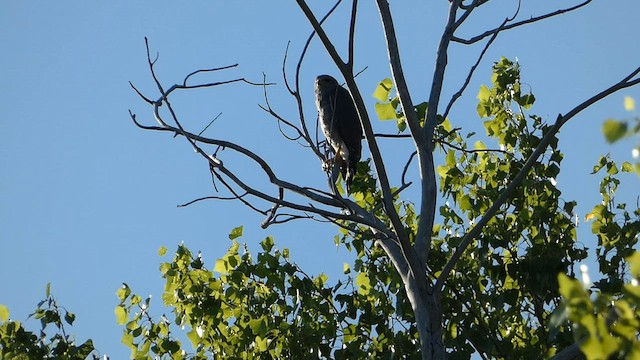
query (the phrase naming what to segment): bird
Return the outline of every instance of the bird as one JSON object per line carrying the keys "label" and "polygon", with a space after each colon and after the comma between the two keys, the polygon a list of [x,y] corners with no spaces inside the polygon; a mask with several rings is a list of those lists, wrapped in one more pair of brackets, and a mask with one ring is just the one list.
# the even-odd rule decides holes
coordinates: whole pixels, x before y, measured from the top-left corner
{"label": "bird", "polygon": [[320,75],[315,78],[315,101],[319,116],[320,125],[327,142],[335,153],[334,160],[338,164],[346,185],[347,193],[351,193],[351,187],[358,163],[361,157],[362,143],[362,129],[356,108],[349,91],[341,86],[336,79],[329,75]]}

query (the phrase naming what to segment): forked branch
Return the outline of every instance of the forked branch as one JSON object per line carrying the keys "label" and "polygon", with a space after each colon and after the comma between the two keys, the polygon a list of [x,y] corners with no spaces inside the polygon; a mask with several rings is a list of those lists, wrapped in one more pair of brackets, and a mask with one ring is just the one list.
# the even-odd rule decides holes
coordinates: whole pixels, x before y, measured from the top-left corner
{"label": "forked branch", "polygon": [[[182,84],[173,85],[165,90],[158,78],[154,66],[157,59],[151,60],[148,42],[147,40],[147,59],[152,77],[160,93],[158,100],[151,100],[132,85],[133,88],[144,101],[151,105],[158,126],[143,125],[136,119],[136,115],[130,112],[130,116],[136,125],[144,129],[171,133],[182,136],[189,142],[196,152],[208,162],[213,176],[222,184],[232,196],[226,198],[221,196],[201,198],[193,201],[201,201],[205,199],[231,199],[240,201],[253,210],[267,216],[262,225],[285,222],[297,219],[310,218],[313,214],[335,220],[344,220],[367,226],[388,237],[395,237],[381,222],[352,201],[313,188],[300,186],[280,179],[264,159],[245,147],[233,142],[205,137],[185,130],[169,99],[172,93],[179,90],[189,90],[213,87],[238,82],[264,87],[268,84],[251,82],[241,78],[232,80],[190,85],[185,85],[190,77],[201,72],[224,70],[234,66],[195,71],[186,76]],[[248,184],[239,174],[227,167],[217,154],[219,149],[230,150],[250,160],[257,165],[275,188],[278,194],[274,196]],[[293,192],[308,200],[308,204],[286,200],[284,192]],[[272,204],[268,210],[262,210],[252,201],[259,200]],[[301,212],[301,214],[276,214],[281,207]],[[210,154],[202,148],[201,144],[216,146],[218,150]],[[160,111],[162,104],[167,108],[170,120],[166,121]]]}

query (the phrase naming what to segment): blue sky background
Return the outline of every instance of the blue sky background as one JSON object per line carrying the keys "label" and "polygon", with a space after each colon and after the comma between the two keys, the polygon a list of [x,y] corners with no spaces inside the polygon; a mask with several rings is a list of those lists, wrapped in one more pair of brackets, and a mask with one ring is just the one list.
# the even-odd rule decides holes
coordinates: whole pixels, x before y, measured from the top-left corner
{"label": "blue sky background", "polygon": [[[166,311],[159,302],[163,284],[158,268],[157,249],[164,244],[171,253],[181,241],[195,251],[201,250],[209,266],[228,249],[227,235],[234,226],[245,225],[245,240],[253,250],[264,236],[275,235],[277,246],[290,248],[293,257],[310,275],[324,272],[335,280],[351,256],[332,244],[336,229],[329,225],[306,221],[261,230],[261,217],[235,202],[204,202],[180,209],[176,205],[213,193],[208,167],[183,139],[138,129],[130,122],[128,108],[142,121],[152,125],[151,109],[127,86],[130,80],[152,99],[158,96],[147,69],[143,37],[148,36],[153,52],[160,52],[157,68],[161,81],[169,87],[194,70],[241,63],[237,69],[200,76],[194,80],[209,82],[241,77],[261,82],[263,73],[277,85],[269,89],[272,106],[294,121],[297,108],[285,91],[281,76],[282,55],[289,39],[292,65],[311,30],[300,10],[293,3],[273,2],[158,1],[150,2],[31,2],[7,0],[0,7],[0,134],[0,303],[9,307],[13,319],[24,321],[42,297],[48,282],[61,304],[78,315],[73,331],[81,342],[92,337],[98,350],[116,359],[128,357],[129,351],[120,343],[121,329],[115,322],[116,289],[125,281],[141,296],[154,295],[155,315]],[[475,111],[478,86],[490,82],[490,64],[503,56],[521,62],[523,79],[538,98],[532,111],[550,121],[616,81],[640,65],[637,19],[640,2],[633,0],[612,1],[598,1],[576,12],[502,34],[485,57],[465,95],[450,114],[451,122],[482,134],[481,122]],[[274,121],[256,105],[263,102],[260,88],[234,84],[223,87],[178,95],[175,100],[184,126],[197,133],[222,111],[221,117],[205,132],[205,136],[235,140],[265,156],[282,179],[322,188],[326,186],[319,161],[308,151],[282,138]],[[631,141],[611,146],[604,143],[600,127],[606,117],[624,118],[638,115],[623,111],[623,96],[640,97],[640,88],[621,91],[574,118],[562,131],[560,146],[567,154],[558,184],[566,200],[578,199],[580,219],[599,201],[597,178],[588,175],[600,154],[611,152],[617,160],[631,160]],[[392,2],[405,70],[415,103],[426,99],[437,45],[446,17],[448,1]],[[390,75],[379,20],[373,5],[362,1],[357,34],[356,68],[369,67],[357,80],[372,115],[375,100],[369,97],[378,81]],[[306,119],[314,119],[313,78],[320,73],[338,74],[319,42],[314,41],[302,71]],[[445,104],[461,83],[483,45],[468,47],[452,44],[443,98]],[[515,10],[514,2],[495,0],[463,26],[459,35],[472,36],[497,25]],[[395,185],[399,184],[399,173],[411,149],[397,140],[379,140]],[[343,6],[325,26],[341,51],[346,47],[348,6]],[[524,1],[519,19],[573,5],[577,1]],[[234,167],[258,186],[264,186],[264,177],[244,161]],[[620,199],[634,203],[638,193],[637,178],[630,177]],[[589,224],[580,224],[579,242],[594,247]],[[376,132],[395,132],[393,122],[374,122]],[[324,12],[329,5],[315,1],[313,9]],[[417,203],[416,192],[408,191],[404,195]]]}

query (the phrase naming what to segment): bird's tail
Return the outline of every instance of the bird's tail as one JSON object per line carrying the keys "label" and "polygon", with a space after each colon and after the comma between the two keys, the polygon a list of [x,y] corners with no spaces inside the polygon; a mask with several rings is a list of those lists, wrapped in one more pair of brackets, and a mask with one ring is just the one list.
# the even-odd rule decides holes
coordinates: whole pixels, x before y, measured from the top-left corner
{"label": "bird's tail", "polygon": [[346,171],[346,176],[343,175],[345,179],[346,187],[348,195],[349,194],[351,193],[351,186],[356,172],[356,168],[357,162],[356,164],[352,164],[350,163],[347,168]]}

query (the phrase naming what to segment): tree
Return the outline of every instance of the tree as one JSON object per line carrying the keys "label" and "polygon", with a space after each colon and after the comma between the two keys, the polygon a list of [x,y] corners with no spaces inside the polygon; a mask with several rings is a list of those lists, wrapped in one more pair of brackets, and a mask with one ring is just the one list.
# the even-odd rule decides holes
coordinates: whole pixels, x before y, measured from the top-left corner
{"label": "tree", "polygon": [[[586,257],[586,250],[577,243],[573,209],[577,202],[563,200],[554,180],[560,171],[563,156],[558,145],[557,132],[577,114],[616,91],[638,84],[640,68],[549,122],[531,112],[536,97],[523,89],[519,63],[503,58],[494,63],[491,85],[480,88],[477,112],[483,119],[490,147],[447,117],[494,40],[502,33],[587,6],[591,1],[525,20],[517,20],[518,11],[496,27],[472,38],[460,38],[456,31],[489,1],[450,1],[449,14],[438,49],[432,84],[427,101],[416,105],[406,84],[389,4],[383,0],[376,1],[383,26],[392,78],[383,80],[375,92],[377,116],[382,119],[396,118],[402,141],[412,141],[416,149],[406,162],[400,186],[393,187],[378,145],[379,134],[375,134],[361,91],[356,84],[354,35],[358,18],[358,1],[352,1],[346,54],[342,57],[321,25],[339,5],[340,1],[320,20],[303,0],[296,1],[313,28],[291,77],[287,71],[286,54],[283,69],[284,82],[298,108],[299,123],[287,119],[270,106],[266,78],[261,84],[241,78],[223,82],[190,85],[191,76],[202,71],[220,71],[224,68],[202,70],[189,74],[181,84],[165,87],[160,81],[147,47],[150,70],[161,96],[153,101],[134,88],[151,107],[158,126],[142,125],[132,113],[131,117],[143,129],[170,132],[185,138],[210,166],[214,188],[223,187],[230,195],[218,199],[235,199],[265,216],[263,227],[301,219],[327,220],[341,228],[340,242],[357,252],[356,276],[329,287],[321,277],[308,277],[291,263],[286,251],[275,250],[269,238],[262,243],[263,250],[255,260],[235,242],[227,255],[216,264],[217,277],[184,247],[180,247],[173,262],[162,266],[167,283],[166,304],[174,306],[178,323],[191,326],[190,338],[198,350],[196,354],[238,354],[242,350],[294,357],[306,352],[335,358],[413,356],[419,352],[422,358],[467,357],[476,352],[484,357],[521,358],[568,354],[589,342],[567,324],[560,297],[574,298],[573,265]],[[359,164],[350,199],[334,183],[335,171],[328,173],[330,192],[289,182],[278,177],[270,164],[243,144],[202,136],[186,129],[170,100],[175,92],[241,82],[264,87],[265,109],[289,134],[285,138],[298,141],[324,162],[328,157],[326,147],[310,134],[299,77],[308,45],[317,35],[344,79],[356,107],[371,157]],[[621,281],[638,234],[638,211],[624,212],[622,225],[614,226],[617,217],[602,208],[614,209],[611,194],[618,182],[612,178],[616,165],[605,157],[595,171],[607,167],[602,193],[604,205],[596,206],[593,217],[609,226],[594,226],[594,232],[603,238],[623,237],[620,242],[601,242],[600,269],[612,277],[596,286],[617,299],[622,292]],[[441,98],[450,44],[472,45],[483,42],[483,47],[464,84],[446,104]],[[271,189],[252,186],[222,158],[230,151],[250,160],[269,178]],[[124,315],[142,300],[121,290],[120,321],[133,331],[139,328],[139,316],[130,320]],[[421,199],[415,203],[401,197],[411,182],[404,179],[409,170],[418,172]],[[300,317],[300,308],[309,311],[308,318]],[[606,258],[615,249],[614,265]],[[211,311],[201,312],[205,302]],[[415,157],[418,170],[410,166]]]}
{"label": "tree", "polygon": [[[183,136],[210,168],[214,190],[227,193],[206,198],[239,201],[265,217],[262,226],[309,220],[328,221],[340,229],[335,241],[356,253],[357,261],[344,269],[346,278],[331,284],[324,275],[310,276],[296,265],[287,249],[278,249],[272,237],[264,239],[256,256],[238,242],[243,228],[233,229],[228,253],[211,266],[184,246],[179,246],[173,259],[160,265],[166,284],[162,302],[173,310],[172,318],[150,316],[151,299],[138,296],[125,284],[117,293],[116,321],[124,326],[123,342],[132,349],[132,357],[169,356],[173,358],[312,358],[468,358],[474,353],[483,358],[575,358],[582,351],[590,358],[622,357],[638,351],[638,291],[628,275],[638,277],[638,260],[632,249],[637,244],[640,212],[615,201],[619,172],[633,169],[627,164],[618,165],[604,156],[594,169],[594,174],[604,173],[601,189],[603,203],[595,206],[589,218],[600,241],[597,251],[600,269],[607,277],[587,290],[575,277],[573,265],[587,256],[586,249],[576,241],[575,201],[564,199],[555,183],[563,158],[557,138],[558,131],[577,114],[615,91],[638,84],[640,68],[580,104],[576,104],[550,122],[531,112],[536,98],[525,88],[519,62],[505,58],[495,59],[489,85],[479,88],[477,113],[484,121],[486,136],[476,135],[462,127],[463,121],[449,117],[480,65],[487,50],[500,34],[587,6],[591,1],[521,21],[515,13],[496,27],[474,37],[462,38],[457,30],[490,1],[450,1],[449,15],[440,40],[429,98],[418,104],[409,92],[398,49],[393,20],[387,1],[376,1],[383,26],[392,78],[382,80],[375,92],[377,117],[397,121],[399,134],[375,134],[362,94],[356,83],[354,34],[359,17],[357,0],[352,3],[346,54],[342,59],[322,25],[341,1],[319,20],[303,0],[296,1],[313,28],[291,76],[285,53],[284,79],[300,121],[292,121],[271,106],[268,95],[273,84],[242,79],[193,84],[194,75],[225,71],[228,67],[200,70],[187,75],[181,83],[166,87],[159,78],[147,43],[148,66],[160,94],[156,101],[134,88],[151,107],[157,126],[142,124],[132,112],[131,117],[140,128]],[[371,157],[359,163],[350,198],[344,195],[335,170],[327,172],[328,191],[282,180],[267,159],[250,150],[249,144],[208,137],[189,129],[174,104],[175,93],[240,83],[261,87],[265,95],[263,109],[277,121],[285,138],[303,143],[311,155],[324,162],[330,155],[312,133],[313,125],[305,116],[300,73],[310,41],[318,37],[343,77],[356,106]],[[450,44],[474,45],[484,43],[476,62],[467,72],[466,81],[447,103],[442,96]],[[406,159],[383,157],[377,142],[382,136],[413,144],[415,151]],[[246,159],[270,181],[263,188],[251,182],[255,174],[240,173],[233,164]],[[401,161],[401,182],[394,187],[387,170],[390,163]],[[174,325],[184,326],[195,351],[187,350]],[[414,182],[419,182],[419,200],[405,197]]]}

